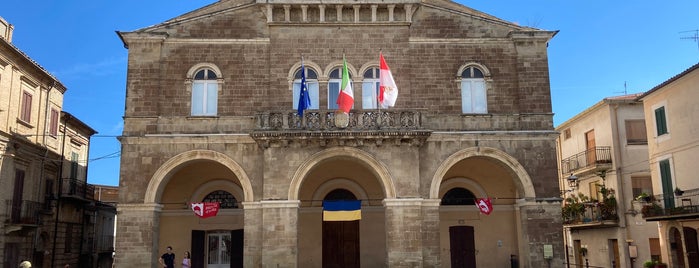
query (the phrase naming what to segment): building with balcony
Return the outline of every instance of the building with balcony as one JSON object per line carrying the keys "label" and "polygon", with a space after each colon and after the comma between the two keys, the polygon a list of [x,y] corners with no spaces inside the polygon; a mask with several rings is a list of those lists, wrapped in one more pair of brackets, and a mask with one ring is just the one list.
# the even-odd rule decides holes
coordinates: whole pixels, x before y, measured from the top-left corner
{"label": "building with balcony", "polygon": [[643,103],[646,121],[646,131],[648,135],[648,151],[653,192],[644,206],[644,217],[646,221],[657,222],[662,256],[670,263],[671,267],[699,267],[699,252],[697,232],[699,228],[699,183],[694,166],[699,158],[699,137],[696,132],[699,128],[699,109],[696,101],[699,97],[699,63],[646,92],[639,98]]}
{"label": "building with balcony", "polygon": [[11,43],[13,27],[0,17],[0,70],[0,149],[0,231],[0,251],[2,255],[0,267],[17,267],[21,260],[30,260],[34,267],[62,267],[66,264],[83,267],[94,267],[90,258],[93,248],[89,242],[93,239],[90,234],[94,227],[87,218],[95,213],[94,187],[86,182],[88,152],[90,139],[95,131],[71,114],[64,111],[63,100],[66,89],[62,83]]}
{"label": "building with balcony", "polygon": [[561,133],[557,140],[558,147],[561,193],[564,200],[562,213],[564,224],[563,230],[569,267],[580,267],[586,265],[597,267],[642,267],[643,261],[650,259],[660,260],[659,242],[656,224],[644,222],[641,212],[642,203],[635,198],[641,195],[652,193],[651,180],[648,167],[646,130],[642,104],[636,100],[639,94],[606,98],[555,128]]}
{"label": "building with balcony", "polygon": [[[156,25],[119,34],[129,54],[120,175],[115,267],[153,267],[167,246],[173,246],[178,262],[185,249],[192,252],[193,267],[477,267],[508,267],[515,262],[524,267],[560,267],[564,259],[555,141],[549,84],[547,43],[557,32],[516,25],[450,1],[429,0],[347,1],[272,1],[222,0]],[[322,202],[332,200],[361,201],[361,220],[352,221],[324,221]],[[395,107],[378,107],[381,52],[397,83],[398,97]],[[338,112],[337,97],[344,77],[352,87],[354,106],[348,113]],[[221,204],[217,217],[198,218],[190,207],[191,203],[214,202]],[[298,98],[304,81],[310,100],[309,109],[298,115]],[[477,198],[490,198],[493,205],[489,215],[478,212]]]}

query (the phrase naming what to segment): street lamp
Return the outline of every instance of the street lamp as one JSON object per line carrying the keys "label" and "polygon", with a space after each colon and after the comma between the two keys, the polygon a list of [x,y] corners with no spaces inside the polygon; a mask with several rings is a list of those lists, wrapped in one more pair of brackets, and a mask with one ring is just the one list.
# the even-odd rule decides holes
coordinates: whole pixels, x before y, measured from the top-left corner
{"label": "street lamp", "polygon": [[578,185],[578,177],[571,173],[571,174],[567,179],[569,186],[571,189],[575,189]]}

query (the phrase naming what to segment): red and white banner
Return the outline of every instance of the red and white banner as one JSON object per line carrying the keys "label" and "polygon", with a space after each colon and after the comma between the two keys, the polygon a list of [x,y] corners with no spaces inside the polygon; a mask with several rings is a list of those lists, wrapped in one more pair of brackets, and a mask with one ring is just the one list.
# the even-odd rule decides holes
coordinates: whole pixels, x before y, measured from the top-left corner
{"label": "red and white banner", "polygon": [[378,98],[379,105],[383,108],[394,107],[398,94],[398,90],[391,72],[383,57],[382,53],[380,53],[380,90]]}
{"label": "red and white banner", "polygon": [[205,202],[203,203],[192,203],[191,206],[192,211],[193,210],[194,214],[201,218],[206,218],[216,216],[218,211],[219,211],[220,204],[217,202]]}
{"label": "red and white banner", "polygon": [[491,198],[477,198],[476,201],[476,206],[479,208],[480,212],[486,215],[488,215],[492,212],[493,208]]}

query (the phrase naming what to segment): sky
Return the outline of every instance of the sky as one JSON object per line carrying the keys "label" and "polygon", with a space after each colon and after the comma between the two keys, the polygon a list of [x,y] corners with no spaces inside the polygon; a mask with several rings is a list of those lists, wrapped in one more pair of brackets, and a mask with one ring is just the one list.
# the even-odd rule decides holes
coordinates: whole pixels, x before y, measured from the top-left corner
{"label": "sky", "polygon": [[[606,97],[645,92],[699,62],[699,40],[692,39],[699,29],[699,1],[666,1],[662,2],[645,0],[627,1],[592,0],[485,0],[477,1],[459,0],[458,3],[520,25],[559,32],[549,43],[548,52],[554,125],[560,124]],[[119,182],[119,168],[120,146],[117,137],[122,133],[128,51],[114,31],[132,31],[156,24],[215,2],[216,0],[4,0],[0,8],[0,16],[14,26],[13,44],[59,79],[68,89],[64,98],[64,109],[99,132],[91,138],[88,177],[88,183],[117,186]]]}

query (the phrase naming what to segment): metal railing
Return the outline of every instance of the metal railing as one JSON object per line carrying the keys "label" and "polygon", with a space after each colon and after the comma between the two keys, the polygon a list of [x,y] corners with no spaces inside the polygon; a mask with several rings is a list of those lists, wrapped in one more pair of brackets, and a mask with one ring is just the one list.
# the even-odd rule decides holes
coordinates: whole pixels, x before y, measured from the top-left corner
{"label": "metal railing", "polygon": [[670,195],[655,195],[646,200],[639,200],[644,202],[643,203],[641,212],[644,218],[651,217],[674,217],[692,214],[699,214],[699,188],[685,191],[677,192]]}
{"label": "metal railing", "polygon": [[610,164],[612,161],[611,151],[611,147],[607,146],[601,146],[597,147],[591,148],[564,159],[561,162],[561,166],[562,174],[567,174],[599,164]]}
{"label": "metal railing", "polygon": [[336,115],[334,110],[306,110],[303,117],[299,116],[296,111],[284,111],[260,113],[255,116],[257,130],[294,130],[321,131],[347,129],[352,130],[401,129],[408,130],[421,129],[421,115],[420,111],[391,109],[392,110],[363,110],[351,111],[348,115],[346,127],[340,127],[336,126]]}
{"label": "metal railing", "polygon": [[583,211],[578,213],[564,213],[563,218],[564,224],[568,225],[600,223],[606,221],[618,221],[618,217],[617,213],[616,204],[606,204],[603,202],[586,202],[582,203]]}
{"label": "metal railing", "polygon": [[95,187],[91,184],[86,183],[86,182],[75,179],[69,178],[63,178],[61,185],[62,185],[61,194],[62,197],[70,197],[79,198],[87,200],[94,200]]}
{"label": "metal railing", "polygon": [[31,225],[38,224],[39,216],[39,212],[42,208],[42,204],[38,202],[25,200],[17,202],[14,200],[6,200],[6,215],[8,215],[7,222],[11,224],[24,224]]}

